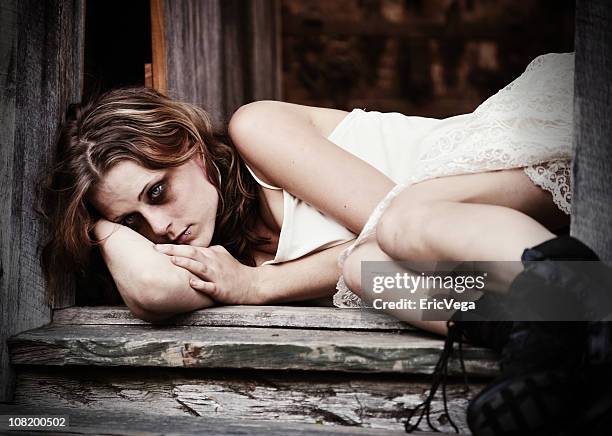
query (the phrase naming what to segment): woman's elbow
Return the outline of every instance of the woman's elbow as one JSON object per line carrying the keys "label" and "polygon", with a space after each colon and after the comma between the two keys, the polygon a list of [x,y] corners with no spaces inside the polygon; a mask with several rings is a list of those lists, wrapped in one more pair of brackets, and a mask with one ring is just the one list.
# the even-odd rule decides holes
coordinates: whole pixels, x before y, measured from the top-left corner
{"label": "woman's elbow", "polygon": [[130,308],[130,310],[135,317],[143,321],[153,324],[162,323],[167,320],[173,316],[173,314],[160,314],[149,311],[142,307],[139,306]]}
{"label": "woman's elbow", "polygon": [[126,304],[135,317],[147,322],[158,322],[169,318],[176,315],[169,310],[168,301],[168,297],[169,289],[163,285],[163,281],[158,277],[152,277],[144,273],[136,282],[131,282],[128,287],[120,287],[120,291]]}

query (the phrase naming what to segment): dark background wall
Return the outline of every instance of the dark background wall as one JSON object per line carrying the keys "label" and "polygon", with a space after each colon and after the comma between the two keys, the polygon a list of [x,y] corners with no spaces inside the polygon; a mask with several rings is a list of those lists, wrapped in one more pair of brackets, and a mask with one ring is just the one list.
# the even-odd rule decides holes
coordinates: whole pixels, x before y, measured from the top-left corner
{"label": "dark background wall", "polygon": [[543,53],[572,51],[574,44],[574,0],[340,0],[329,1],[308,0],[282,0],[283,90],[283,98],[287,101],[309,105],[335,107],[349,110],[356,107],[385,111],[396,111],[413,115],[444,117],[473,111],[483,100],[517,77],[534,57]]}

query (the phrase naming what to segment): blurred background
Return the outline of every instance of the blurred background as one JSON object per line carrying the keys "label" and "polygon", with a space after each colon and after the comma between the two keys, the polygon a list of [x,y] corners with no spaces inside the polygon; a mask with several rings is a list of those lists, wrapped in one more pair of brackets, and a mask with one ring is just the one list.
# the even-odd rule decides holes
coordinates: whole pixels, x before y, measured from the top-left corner
{"label": "blurred background", "polygon": [[333,107],[348,110],[357,107],[383,111],[396,111],[412,115],[444,117],[473,111],[481,102],[517,77],[534,57],[543,53],[573,51],[575,0],[282,0],[282,87],[284,100],[307,105]]}
{"label": "blurred background", "polygon": [[[156,85],[147,82],[156,49],[150,23],[165,21],[166,47],[157,48],[168,61],[168,88],[181,90],[170,95],[200,104],[212,112],[218,122],[225,121],[240,104],[263,98],[273,98],[301,104],[345,109],[362,108],[434,117],[444,117],[473,111],[482,101],[518,76],[533,58],[544,53],[573,51],[575,0],[209,0],[203,1],[149,0],[88,0],[86,6],[84,65],[84,95],[122,85]],[[160,12],[150,6],[166,1]]]}

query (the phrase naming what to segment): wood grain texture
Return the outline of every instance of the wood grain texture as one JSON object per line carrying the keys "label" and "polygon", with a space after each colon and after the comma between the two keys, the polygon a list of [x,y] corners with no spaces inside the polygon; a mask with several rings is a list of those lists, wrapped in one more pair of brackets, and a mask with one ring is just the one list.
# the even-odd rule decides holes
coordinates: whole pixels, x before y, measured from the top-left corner
{"label": "wood grain texture", "polygon": [[[101,368],[94,373],[86,368],[40,368],[24,368],[18,378],[18,395],[15,400],[16,404],[34,408],[52,404],[56,407],[78,410],[97,409],[113,413],[122,411],[131,413],[135,416],[144,412],[174,416],[266,421],[331,424],[331,429],[344,426],[394,430],[400,429],[409,409],[414,407],[425,399],[430,387],[429,379],[424,377],[354,375],[321,373],[289,373],[262,371],[188,371],[180,369],[149,369],[145,372],[136,368],[117,369]],[[458,380],[450,379],[447,388],[447,396],[451,417],[466,433],[465,410],[468,400],[484,387],[484,381],[472,384],[467,388]],[[444,425],[442,400],[440,391],[432,404],[432,420],[449,432],[451,427]]]}
{"label": "wood grain texture", "polygon": [[[399,333],[265,328],[200,327],[169,326],[165,327],[96,325],[85,326],[63,325],[51,325],[21,333],[8,340],[12,363],[19,365],[39,365],[148,366],[206,368],[233,368],[279,370],[333,371],[377,373],[430,374],[439,358],[444,341],[429,335],[410,332]],[[465,345],[463,355],[468,375],[491,376],[497,374],[496,356],[488,350]],[[449,364],[452,375],[460,372],[459,362],[455,359]]]}
{"label": "wood grain texture", "polygon": [[280,54],[277,29],[279,6],[278,1],[209,0],[204,2],[195,0],[165,0],[165,33],[168,93],[172,97],[196,104],[207,110],[217,125],[227,123],[232,113],[240,106],[256,99],[280,99]]}
{"label": "wood grain texture", "polygon": [[[41,178],[51,163],[52,151],[60,120],[64,113],[68,103],[78,101],[81,93],[83,5],[81,0],[56,0],[44,2],[27,0],[16,2],[2,2],[2,54],[0,67],[2,86],[0,93],[2,100],[2,180],[6,189],[2,189],[2,216],[0,235],[2,262],[0,296],[2,303],[0,317],[0,401],[11,397],[11,375],[4,341],[7,336],[49,322],[51,313],[40,268],[38,249],[43,235],[43,229],[36,211]],[[68,280],[64,294],[49,296],[53,307],[64,307],[74,304],[74,292]]]}
{"label": "wood grain texture", "polygon": [[[178,316],[164,323],[171,325],[195,326],[256,327],[281,327],[329,329],[372,330],[416,330],[412,326],[378,311],[371,311],[360,309],[343,309],[326,307],[264,306],[224,306],[209,308]],[[57,325],[62,324],[89,325],[93,324],[122,325],[148,325],[150,324],[137,318],[124,306],[100,306],[96,307],[73,307],[54,311],[53,318],[53,323]]]}
{"label": "wood grain texture", "polygon": [[153,88],[164,94],[167,92],[167,80],[165,30],[165,19],[164,15],[165,11],[164,4],[164,0],[150,0],[151,19],[152,57],[152,70]]}
{"label": "wood grain texture", "polygon": [[16,303],[11,284],[11,261],[13,257],[11,252],[12,228],[11,212],[12,208],[13,160],[16,108],[16,87],[17,37],[18,15],[16,0],[10,0],[0,3],[0,27],[3,33],[0,41],[0,181],[3,187],[0,191],[0,200],[2,207],[0,214],[0,387],[0,401],[8,401],[13,395],[14,374],[9,365],[9,356],[5,341],[8,336],[17,332],[14,326]]}
{"label": "wood grain texture", "polygon": [[201,106],[212,114],[215,121],[220,122],[224,109],[222,55],[221,6],[219,0],[212,0],[203,2],[192,0],[165,0],[165,27],[168,95]]}
{"label": "wood grain texture", "polygon": [[249,59],[252,73],[252,93],[251,97],[254,101],[267,99],[282,100],[282,69],[281,22],[281,11],[280,0],[251,0],[249,10],[251,27],[252,43]]}
{"label": "wood grain texture", "polygon": [[575,64],[575,83],[574,106],[575,122],[571,234],[590,246],[603,260],[612,265],[612,184],[612,55],[612,3],[606,0],[578,0],[576,9]]}
{"label": "wood grain texture", "polygon": [[[167,416],[149,413],[134,414],[121,411],[109,412],[105,410],[75,410],[48,406],[34,410],[28,407],[4,405],[0,404],[0,414],[20,414],[69,415],[70,425],[68,432],[56,433],[46,431],[42,434],[52,436],[61,434],[82,435],[131,435],[136,436],[189,435],[226,436],[251,435],[274,436],[300,435],[307,436],[336,435],[398,436],[406,435],[403,430],[390,430],[309,424],[263,421],[233,420],[217,418],[211,419],[189,416]],[[451,433],[440,433],[420,432],[420,436],[447,436]],[[14,431],[0,431],[0,435],[16,435]]]}

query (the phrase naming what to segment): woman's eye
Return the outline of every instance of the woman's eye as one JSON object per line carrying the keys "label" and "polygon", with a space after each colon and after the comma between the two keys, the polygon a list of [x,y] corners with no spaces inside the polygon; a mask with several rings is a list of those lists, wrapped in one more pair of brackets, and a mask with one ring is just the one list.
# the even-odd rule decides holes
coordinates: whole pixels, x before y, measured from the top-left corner
{"label": "woman's eye", "polygon": [[123,218],[122,223],[124,225],[130,227],[135,225],[137,221],[137,218],[135,214],[130,214]]}
{"label": "woman's eye", "polygon": [[154,201],[160,200],[164,192],[165,187],[163,183],[162,183],[155,185],[149,192],[149,198]]}

